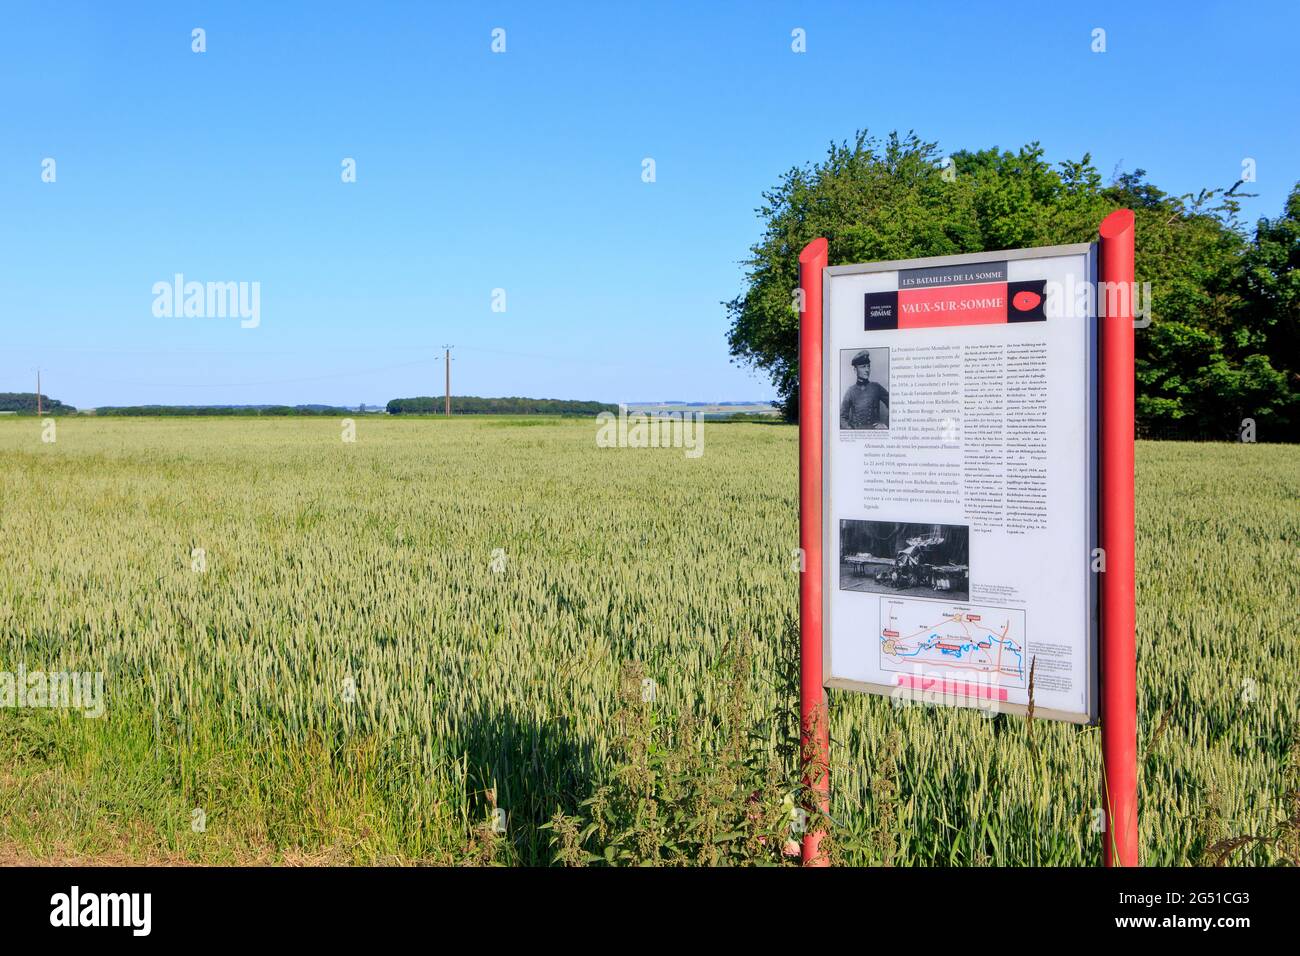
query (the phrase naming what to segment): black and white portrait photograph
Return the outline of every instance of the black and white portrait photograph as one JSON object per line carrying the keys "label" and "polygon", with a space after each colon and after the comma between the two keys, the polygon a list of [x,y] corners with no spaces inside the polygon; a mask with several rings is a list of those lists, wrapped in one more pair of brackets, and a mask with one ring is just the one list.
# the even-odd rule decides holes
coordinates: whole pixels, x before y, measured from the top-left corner
{"label": "black and white portrait photograph", "polygon": [[839,428],[845,431],[886,430],[889,426],[889,349],[884,347],[861,349],[841,349],[840,354],[840,378],[841,386]]}
{"label": "black and white portrait photograph", "polygon": [[968,526],[844,519],[840,523],[840,565],[839,588],[843,590],[866,591],[921,597],[945,597],[963,601],[969,599],[969,531]]}

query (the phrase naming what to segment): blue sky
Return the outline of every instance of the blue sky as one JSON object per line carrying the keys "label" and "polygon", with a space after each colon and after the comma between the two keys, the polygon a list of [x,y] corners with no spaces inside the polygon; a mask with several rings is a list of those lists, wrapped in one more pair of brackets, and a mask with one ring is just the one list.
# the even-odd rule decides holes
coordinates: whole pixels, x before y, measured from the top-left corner
{"label": "blue sky", "polygon": [[[442,391],[442,343],[455,344],[454,392],[628,401],[770,399],[767,379],[730,362],[722,302],[741,290],[741,261],[760,231],[754,208],[787,167],[822,157],[829,140],[909,128],[949,150],[1041,142],[1053,162],[1090,152],[1101,173],[1138,166],[1172,192],[1232,184],[1249,156],[1259,171],[1246,216],[1275,215],[1300,172],[1295,59],[1300,20],[1295,3],[1203,4],[882,3],[182,3],[7,3],[0,42],[0,391],[30,390],[39,364],[46,393],[73,404],[323,402],[354,405]],[[152,286],[180,272],[189,280],[260,282],[260,326],[244,330],[237,319],[156,318]],[[1090,52],[1093,27],[1107,30],[1107,53]],[[357,183],[340,182],[343,158],[356,159]],[[192,28],[206,29],[207,53],[191,52]],[[505,28],[507,53],[491,53],[491,31]],[[792,29],[806,30],[807,53],[791,52]],[[657,182],[641,182],[642,158],[655,159]],[[55,158],[57,181],[41,182],[44,158]],[[495,288],[506,290],[506,312],[491,310]],[[992,108],[965,109],[970,96]]]}

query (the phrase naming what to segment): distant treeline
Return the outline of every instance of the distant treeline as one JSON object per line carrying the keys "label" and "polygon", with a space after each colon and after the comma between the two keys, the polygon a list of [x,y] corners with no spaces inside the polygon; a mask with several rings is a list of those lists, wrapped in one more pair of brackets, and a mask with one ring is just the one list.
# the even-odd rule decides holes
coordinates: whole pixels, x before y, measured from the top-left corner
{"label": "distant treeline", "polygon": [[182,417],[205,416],[332,416],[353,414],[350,409],[321,405],[305,405],[291,406],[279,405],[257,406],[186,406],[142,405],[119,407],[113,406],[99,407],[94,411],[97,416]]}
{"label": "distant treeline", "polygon": [[[556,415],[570,415],[581,416],[594,415],[603,411],[618,412],[617,405],[592,401],[537,399],[517,397],[487,398],[468,396],[451,396],[452,414]],[[386,405],[389,414],[442,414],[445,409],[445,397],[423,397],[394,399]]]}
{"label": "distant treeline", "polygon": [[[103,406],[92,410],[96,416],[145,417],[264,416],[345,416],[359,414],[356,410],[336,406],[309,404],[305,405],[159,405]],[[519,397],[487,398],[468,396],[452,396],[453,414],[556,415],[589,416],[605,411],[617,413],[618,405],[590,401],[536,399]],[[388,414],[443,414],[445,397],[416,397],[391,400],[386,407]],[[36,393],[0,393],[0,412],[11,411],[23,414],[36,412]],[[55,415],[77,413],[77,408],[42,395],[42,412]],[[370,406],[367,411],[378,411],[378,407]]]}
{"label": "distant treeline", "polygon": [[[37,393],[0,393],[0,412],[37,413],[38,409]],[[40,397],[40,411],[45,414],[57,415],[64,414],[71,414],[77,411],[74,407],[52,399],[42,393]]]}

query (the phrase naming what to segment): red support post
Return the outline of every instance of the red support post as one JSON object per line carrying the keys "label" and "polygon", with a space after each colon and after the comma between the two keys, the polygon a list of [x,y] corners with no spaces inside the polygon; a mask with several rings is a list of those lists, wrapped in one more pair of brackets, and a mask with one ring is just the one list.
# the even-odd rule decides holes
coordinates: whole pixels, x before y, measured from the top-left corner
{"label": "red support post", "polygon": [[1100,476],[1100,541],[1105,560],[1101,583],[1100,679],[1105,823],[1104,863],[1108,866],[1138,866],[1139,860],[1137,767],[1135,604],[1134,408],[1134,213],[1122,208],[1108,215],[1100,226],[1097,309],[1100,326]]}
{"label": "red support post", "polygon": [[[822,639],[822,534],[823,326],[822,271],[828,264],[828,244],[826,238],[817,238],[804,247],[799,258],[799,282],[803,300],[799,326],[799,377],[800,545],[803,561],[800,589],[800,714],[804,784],[812,789],[819,810],[829,814],[829,732],[823,676]],[[819,845],[823,834],[821,821],[814,821],[802,835],[802,860],[805,866],[824,866],[829,864]]]}

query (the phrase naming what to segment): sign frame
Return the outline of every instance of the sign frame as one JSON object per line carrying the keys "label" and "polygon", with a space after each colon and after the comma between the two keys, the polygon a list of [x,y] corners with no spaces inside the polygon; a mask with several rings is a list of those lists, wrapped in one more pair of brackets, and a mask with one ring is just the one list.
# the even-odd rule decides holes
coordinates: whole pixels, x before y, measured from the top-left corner
{"label": "sign frame", "polygon": [[[1102,758],[1100,788],[1104,814],[1103,861],[1105,866],[1139,866],[1137,763],[1134,456],[1135,393],[1134,360],[1135,215],[1123,207],[1110,213],[1098,226],[1099,243],[1088,245],[1094,301],[1088,357],[1096,371],[1095,403],[1089,408],[1096,425],[1090,440],[1097,494],[1089,496],[1095,510],[1097,537],[1105,562],[1097,584],[1099,623],[1097,675]],[[823,320],[823,291],[830,258],[827,240],[822,236],[809,242],[799,254],[799,538],[802,561],[799,593],[801,762],[809,807],[828,817],[830,808],[829,724],[823,666],[823,548],[825,529],[823,510],[824,415],[827,399],[823,360],[826,330]],[[817,867],[830,865],[820,846],[826,823],[818,822],[805,831],[800,845],[803,865]],[[1016,253],[1035,258],[1053,247],[996,253],[1008,260]],[[977,253],[943,259],[985,261],[994,253]],[[837,269],[880,270],[884,263]],[[1111,302],[1112,290],[1119,290],[1117,301]]]}
{"label": "sign frame", "polygon": [[[822,638],[823,684],[827,688],[889,696],[898,687],[834,677],[829,607],[839,564],[827,549],[832,537],[832,523],[836,520],[831,505],[831,483],[824,472],[830,460],[835,428],[832,414],[834,385],[829,280],[842,276],[1048,258],[1086,256],[1085,279],[1096,289],[1098,254],[1096,242],[830,266],[822,268],[822,406],[824,410],[821,434],[822,488],[822,520],[820,544],[824,557],[822,564]],[[1087,443],[1085,451],[1086,487],[1085,536],[1089,553],[1099,546],[1098,401],[1099,372],[1098,331],[1095,313],[1081,317],[1086,324],[1085,414]],[[1099,722],[1099,671],[1100,593],[1096,573],[1088,573],[1086,603],[1088,613],[1085,675],[1087,711],[1077,713],[1034,705],[1035,717],[1093,726]],[[1027,715],[1029,705],[999,701],[998,712]],[[1080,555],[1081,568],[1087,556]]]}

